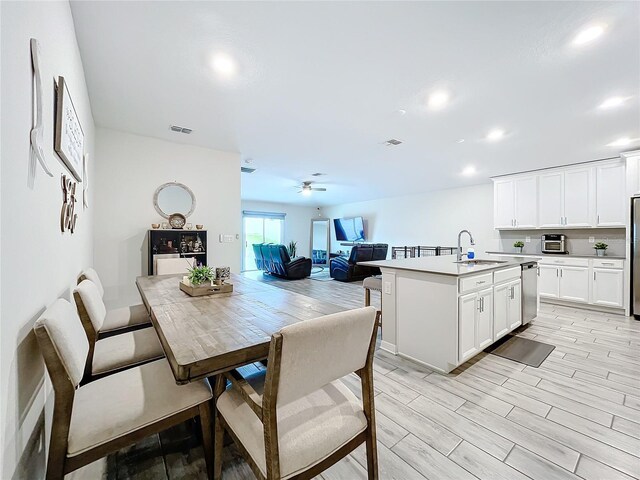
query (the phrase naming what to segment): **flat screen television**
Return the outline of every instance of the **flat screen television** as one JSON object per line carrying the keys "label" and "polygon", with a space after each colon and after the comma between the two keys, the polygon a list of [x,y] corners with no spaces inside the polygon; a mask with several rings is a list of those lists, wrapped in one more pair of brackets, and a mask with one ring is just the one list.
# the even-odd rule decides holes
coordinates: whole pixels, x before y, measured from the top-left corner
{"label": "flat screen television", "polygon": [[346,218],[334,219],[334,224],[336,235],[336,239],[339,241],[354,242],[361,242],[365,240],[363,217],[354,217],[352,218]]}

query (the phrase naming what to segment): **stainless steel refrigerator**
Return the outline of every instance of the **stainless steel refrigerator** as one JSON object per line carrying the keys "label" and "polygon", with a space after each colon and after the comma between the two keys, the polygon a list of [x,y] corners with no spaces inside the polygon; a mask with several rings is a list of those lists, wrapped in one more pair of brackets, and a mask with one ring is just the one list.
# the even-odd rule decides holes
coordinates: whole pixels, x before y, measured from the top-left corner
{"label": "stainless steel refrigerator", "polygon": [[640,320],[640,197],[636,197],[632,199],[632,212],[631,235],[632,270],[631,293],[633,314],[636,319]]}

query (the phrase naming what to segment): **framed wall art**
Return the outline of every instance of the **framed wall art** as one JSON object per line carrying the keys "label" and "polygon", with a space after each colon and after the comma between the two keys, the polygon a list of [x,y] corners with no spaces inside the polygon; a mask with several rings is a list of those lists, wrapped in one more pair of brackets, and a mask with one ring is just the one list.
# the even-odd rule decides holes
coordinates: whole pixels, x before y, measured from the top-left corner
{"label": "framed wall art", "polygon": [[84,140],[84,134],[78,117],[66,84],[64,77],[58,77],[56,104],[56,119],[54,148],[66,166],[78,182],[82,182],[83,168]]}

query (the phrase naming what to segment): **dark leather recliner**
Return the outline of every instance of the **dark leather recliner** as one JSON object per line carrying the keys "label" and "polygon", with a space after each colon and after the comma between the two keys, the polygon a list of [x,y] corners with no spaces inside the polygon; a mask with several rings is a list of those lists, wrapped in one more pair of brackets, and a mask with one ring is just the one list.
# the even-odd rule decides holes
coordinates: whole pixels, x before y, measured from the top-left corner
{"label": "dark leather recliner", "polygon": [[[312,259],[304,257],[296,257],[291,259],[285,246],[276,244],[254,244],[253,246],[256,257],[256,265],[262,265],[262,270],[272,275],[288,279],[300,279],[308,277],[311,273],[312,265]],[[258,249],[260,253],[258,256]]]}
{"label": "dark leather recliner", "polygon": [[357,265],[357,263],[367,261],[382,260],[386,259],[388,248],[388,244],[368,244],[353,246],[349,258],[342,257],[338,257],[331,259],[330,266],[330,276],[334,279],[346,282],[361,280],[367,277],[381,274],[380,269],[376,267],[372,267]]}

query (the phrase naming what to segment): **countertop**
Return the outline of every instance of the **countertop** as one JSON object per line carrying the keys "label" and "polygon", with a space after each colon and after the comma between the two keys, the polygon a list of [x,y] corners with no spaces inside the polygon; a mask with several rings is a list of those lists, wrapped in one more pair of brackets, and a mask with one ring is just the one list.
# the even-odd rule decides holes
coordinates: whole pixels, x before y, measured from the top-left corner
{"label": "countertop", "polygon": [[565,254],[557,254],[535,253],[520,253],[510,252],[490,251],[485,252],[490,255],[501,255],[517,257],[534,257],[543,258],[547,257],[568,258],[582,258],[605,259],[611,259],[624,260],[627,258],[623,256],[607,255],[603,257],[599,257],[595,254],[591,255]]}
{"label": "countertop", "polygon": [[359,262],[359,265],[387,268],[453,276],[462,276],[497,270],[521,265],[532,261],[532,259],[523,257],[506,260],[496,257],[485,256],[475,258],[475,260],[483,260],[501,262],[497,264],[487,265],[478,265],[468,266],[456,263],[456,257],[452,255],[446,255],[444,256],[431,256],[415,258]]}

